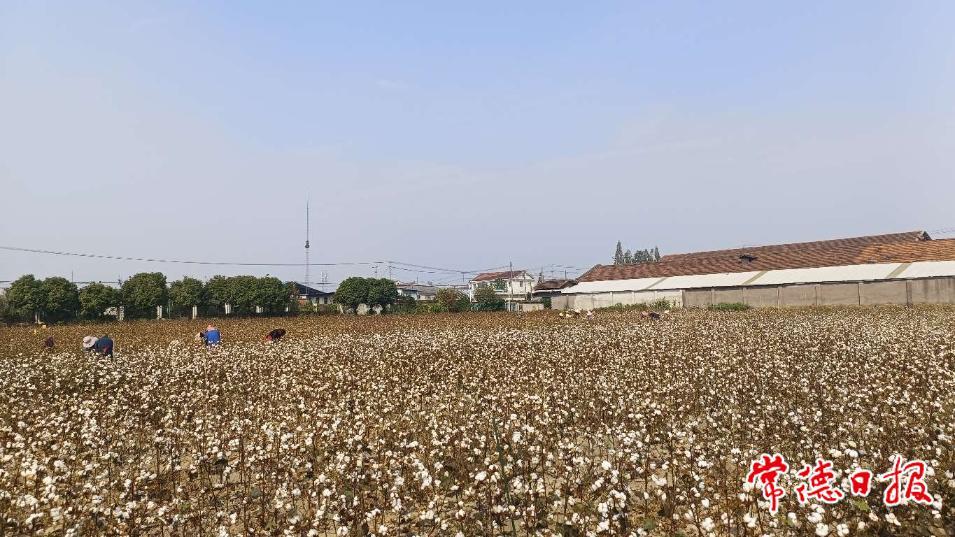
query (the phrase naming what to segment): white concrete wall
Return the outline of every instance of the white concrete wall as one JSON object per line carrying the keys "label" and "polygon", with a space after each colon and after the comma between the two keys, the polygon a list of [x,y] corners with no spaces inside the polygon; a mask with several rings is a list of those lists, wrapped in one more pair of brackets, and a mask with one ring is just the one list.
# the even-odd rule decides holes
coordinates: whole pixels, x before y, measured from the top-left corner
{"label": "white concrete wall", "polygon": [[617,304],[628,305],[651,302],[663,298],[667,299],[677,307],[703,307],[713,304],[735,302],[742,302],[754,307],[901,304],[955,304],[955,277],[844,283],[831,283],[676,290],[565,294],[552,298],[552,309],[575,309],[584,310],[612,306]]}
{"label": "white concrete wall", "polygon": [[649,291],[628,291],[605,293],[567,294],[552,298],[552,309],[574,309],[585,310],[622,305],[630,305],[643,304],[665,299],[675,307],[683,307],[683,292],[679,290],[671,290],[657,291],[651,290]]}

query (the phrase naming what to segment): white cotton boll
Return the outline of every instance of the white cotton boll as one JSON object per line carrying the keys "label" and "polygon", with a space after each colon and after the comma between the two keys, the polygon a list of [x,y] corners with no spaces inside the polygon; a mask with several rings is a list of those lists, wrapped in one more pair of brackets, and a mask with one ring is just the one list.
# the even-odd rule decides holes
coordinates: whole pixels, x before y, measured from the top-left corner
{"label": "white cotton boll", "polygon": [[746,512],[743,517],[744,522],[748,528],[755,528],[757,524],[757,517],[750,514]]}
{"label": "white cotton boll", "polygon": [[818,523],[815,528],[815,535],[820,537],[824,537],[830,533],[830,529],[828,525],[822,523]]}

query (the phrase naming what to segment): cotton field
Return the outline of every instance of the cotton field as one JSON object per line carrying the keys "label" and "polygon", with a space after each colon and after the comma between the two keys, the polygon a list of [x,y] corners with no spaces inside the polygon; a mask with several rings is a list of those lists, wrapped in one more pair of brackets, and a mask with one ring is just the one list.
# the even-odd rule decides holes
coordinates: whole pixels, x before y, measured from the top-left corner
{"label": "cotton field", "polygon": [[[955,309],[857,308],[853,309],[728,312],[675,311],[655,321],[635,313],[598,313],[593,320],[558,317],[556,313],[222,320],[223,346],[206,350],[192,340],[205,323],[176,321],[0,330],[0,535],[669,535],[955,535]],[[929,501],[887,508],[882,496],[888,484],[876,479],[868,496],[849,495],[848,474],[863,467],[882,475],[897,455],[926,462]],[[797,501],[798,469],[821,458],[830,461],[846,497],[834,504]],[[778,482],[785,492],[774,515],[760,485],[746,483],[751,464],[762,454],[782,454],[793,469]],[[117,342],[113,360],[89,356],[80,350],[81,336],[106,332]],[[283,341],[268,345],[261,338],[278,325],[289,330]],[[56,340],[52,351],[41,348],[49,334]]]}

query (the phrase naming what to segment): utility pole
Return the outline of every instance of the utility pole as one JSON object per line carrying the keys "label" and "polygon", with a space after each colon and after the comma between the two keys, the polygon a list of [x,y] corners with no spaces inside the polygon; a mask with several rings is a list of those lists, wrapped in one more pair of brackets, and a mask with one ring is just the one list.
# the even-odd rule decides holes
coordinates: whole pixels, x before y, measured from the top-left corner
{"label": "utility pole", "polygon": [[507,283],[508,294],[506,300],[506,308],[509,313],[511,311],[510,300],[511,295],[513,291],[513,263],[509,261],[509,272],[508,276]]}
{"label": "utility pole", "polygon": [[310,229],[309,206],[309,202],[307,198],[306,205],[306,230],[305,253],[305,280],[304,284],[307,286],[309,285],[310,275],[310,269],[309,252],[310,244],[309,239]]}

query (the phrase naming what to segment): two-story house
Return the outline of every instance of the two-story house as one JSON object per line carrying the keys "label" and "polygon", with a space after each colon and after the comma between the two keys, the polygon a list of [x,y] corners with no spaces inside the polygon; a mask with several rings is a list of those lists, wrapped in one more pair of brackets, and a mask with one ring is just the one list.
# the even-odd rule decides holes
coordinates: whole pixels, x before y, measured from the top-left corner
{"label": "two-story house", "polygon": [[504,299],[510,301],[523,301],[528,299],[536,281],[535,277],[525,270],[508,271],[481,273],[470,280],[468,291],[469,298],[473,301],[477,289],[481,287],[490,286]]}

